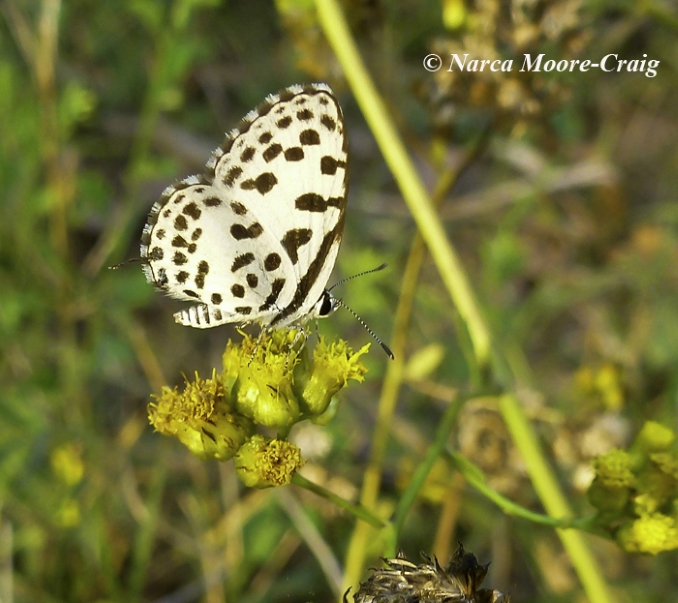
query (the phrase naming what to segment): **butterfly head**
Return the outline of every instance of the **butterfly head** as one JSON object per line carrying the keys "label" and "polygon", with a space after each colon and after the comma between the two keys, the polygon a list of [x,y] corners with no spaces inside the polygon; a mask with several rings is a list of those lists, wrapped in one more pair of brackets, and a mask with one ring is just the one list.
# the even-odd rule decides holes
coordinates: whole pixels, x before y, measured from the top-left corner
{"label": "butterfly head", "polygon": [[335,312],[341,304],[340,300],[334,297],[328,290],[324,290],[320,297],[313,308],[310,314],[312,318],[318,318],[325,317]]}

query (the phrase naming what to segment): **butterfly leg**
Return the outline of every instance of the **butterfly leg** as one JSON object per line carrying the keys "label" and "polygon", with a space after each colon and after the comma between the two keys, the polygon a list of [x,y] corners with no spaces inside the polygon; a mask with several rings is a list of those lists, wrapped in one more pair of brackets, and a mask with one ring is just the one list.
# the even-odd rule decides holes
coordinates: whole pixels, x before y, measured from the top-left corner
{"label": "butterfly leg", "polygon": [[254,348],[248,362],[248,368],[252,362],[259,350],[261,343],[262,339],[270,333],[270,329],[263,327],[260,332],[256,340]]}

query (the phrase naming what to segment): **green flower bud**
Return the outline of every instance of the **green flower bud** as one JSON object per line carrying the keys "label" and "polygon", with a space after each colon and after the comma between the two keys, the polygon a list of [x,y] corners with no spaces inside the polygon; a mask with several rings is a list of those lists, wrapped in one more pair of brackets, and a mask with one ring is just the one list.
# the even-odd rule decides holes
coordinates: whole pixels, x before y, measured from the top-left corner
{"label": "green flower bud", "polygon": [[155,401],[148,404],[149,421],[157,431],[163,434],[177,437],[193,454],[203,459],[215,458],[219,460],[227,460],[233,457],[240,447],[252,433],[253,426],[250,420],[232,411],[228,403],[228,396],[222,381],[217,378],[214,370],[211,379],[203,380],[196,373],[194,382],[186,382],[182,393],[176,388],[163,387],[160,396],[152,395]]}
{"label": "green flower bud", "polygon": [[236,456],[235,461],[237,475],[247,487],[263,488],[289,484],[294,473],[304,465],[299,448],[293,444],[284,440],[266,440],[262,435],[255,435],[241,447]]}
{"label": "green flower bud", "polygon": [[612,521],[613,518],[621,516],[630,498],[630,489],[625,487],[617,488],[606,486],[598,476],[593,481],[586,494],[590,504],[597,509],[604,515],[606,519]]}

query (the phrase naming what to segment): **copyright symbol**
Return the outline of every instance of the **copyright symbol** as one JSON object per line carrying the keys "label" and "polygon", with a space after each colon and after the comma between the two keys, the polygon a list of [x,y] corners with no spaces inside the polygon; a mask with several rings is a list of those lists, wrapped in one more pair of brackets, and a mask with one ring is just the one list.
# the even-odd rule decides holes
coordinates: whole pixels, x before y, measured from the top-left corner
{"label": "copyright symbol", "polygon": [[430,54],[425,57],[423,63],[424,67],[427,71],[431,72],[435,72],[439,70],[442,66],[442,60],[439,55],[435,54]]}

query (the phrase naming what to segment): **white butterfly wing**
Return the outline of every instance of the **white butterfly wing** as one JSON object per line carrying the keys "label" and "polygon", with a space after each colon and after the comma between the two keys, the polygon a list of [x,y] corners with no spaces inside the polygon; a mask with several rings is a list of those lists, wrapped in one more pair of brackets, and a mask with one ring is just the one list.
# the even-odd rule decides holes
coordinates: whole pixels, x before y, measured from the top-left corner
{"label": "white butterfly wing", "polygon": [[336,260],[343,229],[346,194],[347,147],[341,110],[329,87],[321,84],[293,87],[271,97],[242,121],[208,162],[206,175],[191,177],[165,191],[152,210],[142,236],[141,254],[147,279],[175,298],[201,303],[174,315],[179,323],[202,328],[230,322],[256,321],[273,327],[302,322],[320,298]]}

